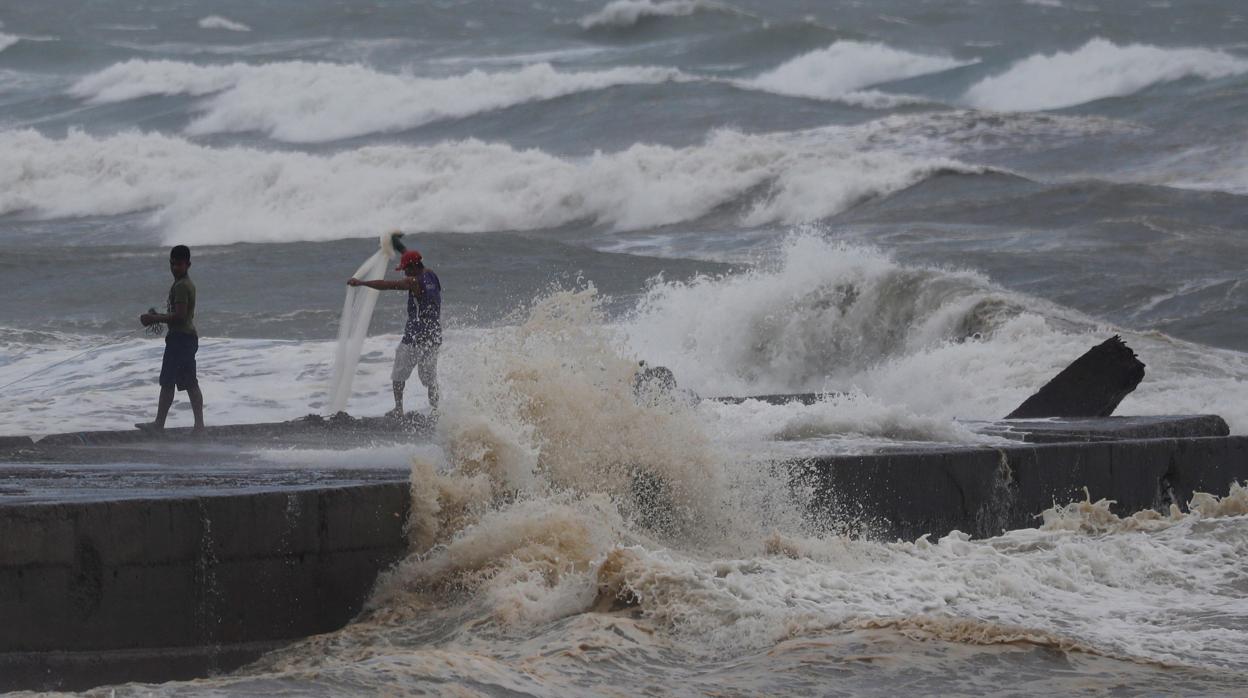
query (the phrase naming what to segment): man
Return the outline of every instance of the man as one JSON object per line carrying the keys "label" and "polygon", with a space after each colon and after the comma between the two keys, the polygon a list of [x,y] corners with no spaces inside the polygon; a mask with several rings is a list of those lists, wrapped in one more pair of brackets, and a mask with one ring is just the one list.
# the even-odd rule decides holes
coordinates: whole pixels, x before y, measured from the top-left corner
{"label": "man", "polygon": [[136,424],[140,429],[160,431],[164,429],[167,416],[175,395],[175,388],[186,392],[190,401],[194,417],[193,434],[200,434],[204,431],[203,398],[197,381],[195,356],[198,348],[198,335],[194,323],[196,303],[196,288],[189,277],[190,251],[186,245],[178,245],[172,248],[170,255],[170,269],[175,281],[169,291],[166,314],[150,312],[140,315],[140,322],[145,327],[160,323],[167,324],[166,345],[159,380],[161,388],[156,419],[151,423]]}
{"label": "man", "polygon": [[437,382],[437,359],[442,340],[442,330],[440,322],[441,302],[441,286],[437,274],[424,266],[421,252],[407,249],[402,255],[397,270],[404,271],[405,278],[398,281],[377,280],[368,282],[352,278],[347,282],[349,286],[363,286],[378,290],[400,290],[408,292],[407,303],[408,318],[402,339],[396,351],[392,373],[393,393],[396,407],[387,415],[399,417],[403,416],[403,395],[406,382],[415,368],[421,383],[427,388],[430,405],[434,414],[438,410],[439,392]]}

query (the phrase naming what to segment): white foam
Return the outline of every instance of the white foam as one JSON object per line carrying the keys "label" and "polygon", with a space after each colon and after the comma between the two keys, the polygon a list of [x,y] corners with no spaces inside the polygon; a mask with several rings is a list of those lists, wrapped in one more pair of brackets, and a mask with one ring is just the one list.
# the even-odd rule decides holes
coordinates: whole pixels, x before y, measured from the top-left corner
{"label": "white foam", "polygon": [[21,37],[3,33],[0,33],[0,51],[4,50],[20,41]]}
{"label": "white foam", "polygon": [[1248,195],[1248,143],[1240,141],[1213,145],[1200,145],[1174,153],[1168,153],[1147,166],[1134,168],[1124,172],[1115,173],[1115,178],[1188,189],[1221,191],[1234,194]]}
{"label": "white foam", "polygon": [[202,18],[198,21],[198,27],[206,29],[218,29],[239,32],[250,32],[251,28],[248,25],[233,21],[218,15],[213,15]]}
{"label": "white foam", "polygon": [[1004,111],[1028,111],[1063,108],[1106,98],[1130,95],[1152,85],[1192,77],[1210,80],[1248,73],[1248,60],[1222,51],[1199,48],[1166,48],[1141,44],[1118,45],[1097,37],[1074,51],[1034,55],[1014,64],[1003,73],[981,80],[967,90],[963,100],[976,107]]}
{"label": "white foam", "polygon": [[[883,44],[852,41],[839,41],[825,48],[804,54],[750,80],[740,82],[743,86],[779,94],[829,100],[853,99],[860,101],[871,101],[870,95],[854,94],[861,88],[913,77],[940,72],[971,64],[976,61],[960,61],[949,57],[925,55],[897,49]],[[881,107],[897,105],[880,102]]]}
{"label": "white foam", "polygon": [[[0,360],[0,385],[23,379],[5,391],[5,400],[0,401],[0,434],[37,434],[85,430],[126,429],[153,416],[159,388],[156,384],[164,345],[159,339],[123,339],[101,342],[99,338],[82,338],[83,346],[57,341],[54,346],[0,346],[0,351],[13,356],[11,361]],[[328,399],[327,389],[336,343],[203,337],[197,357],[198,373],[205,396],[205,416],[209,425],[281,421],[321,412]],[[366,338],[353,394],[345,409],[355,415],[380,415],[392,405],[389,376],[397,334]],[[170,417],[170,427],[190,425],[189,404],[179,396]],[[411,393],[408,409],[427,409],[422,390]],[[99,345],[84,356],[59,366],[54,365],[94,345]],[[448,332],[448,343],[455,341],[456,333]]]}
{"label": "white foam", "polygon": [[[806,536],[802,518],[785,516],[800,497],[784,476],[768,478],[747,447],[724,448],[679,404],[664,408],[635,404],[628,387],[630,367],[595,310],[592,292],[559,292],[539,301],[521,326],[488,338],[461,359],[471,367],[439,428],[452,470],[435,474],[429,464],[416,463],[414,554],[384,579],[370,605],[384,614],[398,608],[426,608],[427,595],[448,588],[471,596],[485,623],[543,633],[546,624],[626,599],[634,603],[658,642],[672,641],[694,656],[734,655],[835,629],[894,628],[928,638],[983,644],[1022,642],[1148,660],[1209,666],[1242,665],[1242,570],[1226,563],[1243,553],[1244,495],[1238,489],[1227,499],[1198,498],[1198,515],[1171,517],[1163,527],[1099,526],[1089,534],[1070,518],[1089,514],[1054,510],[1045,529],[1022,530],[979,542],[957,531],[939,540],[888,544]],[[888,374],[873,384],[880,401],[852,400],[866,415],[856,421],[852,408],[839,415],[843,429],[894,422],[885,406],[910,405],[934,427],[943,411],[888,388],[895,381],[912,394],[926,389],[907,368],[921,365],[940,389],[951,385],[941,372],[959,372],[968,389],[1000,390],[1003,376],[1031,374],[1030,363],[1056,363],[1087,336],[1061,335],[1035,314],[991,321],[984,339],[958,344],[931,339],[912,352],[900,344],[862,374]],[[685,489],[700,526],[657,533],[626,515],[630,474],[654,471]],[[797,240],[778,273],[800,289],[800,275],[829,262],[814,240]],[[826,247],[853,260],[841,265],[885,280],[906,272],[879,255]],[[757,421],[784,424],[788,408],[745,403],[746,414],[736,413],[741,430],[763,433]],[[772,280],[754,274],[744,279],[759,291],[756,303],[784,313],[792,309],[766,288]],[[930,296],[934,289],[909,278],[899,296]],[[458,650],[479,646],[475,632],[449,641]],[[877,302],[875,309],[893,329],[907,326]],[[976,278],[957,274],[952,297]],[[662,335],[670,326],[651,323],[646,330]],[[1211,612],[1233,623],[1205,623]],[[720,406],[717,418],[729,418],[734,407]],[[851,511],[845,526],[865,526]],[[962,400],[964,394],[943,395],[945,402]],[[719,306],[743,300],[731,293]]]}
{"label": "white foam", "polygon": [[749,135],[717,130],[702,144],[681,148],[638,144],[620,152],[564,159],[541,152],[469,140],[424,147],[374,146],[324,155],[201,146],[177,137],[132,132],[98,138],[75,131],[58,140],[29,130],[0,132],[0,149],[8,155],[0,164],[0,213],[23,211],[44,218],[151,211],[150,224],[187,245],[334,239],[371,236],[392,228],[462,232],[548,228],[585,220],[625,231],[694,220],[728,204],[750,205],[741,215],[744,223],[795,222],[831,215],[865,199],[894,192],[941,171],[983,171],[952,160],[860,150],[872,128],[836,128],[810,133]]}
{"label": "white foam", "polygon": [[292,142],[322,142],[374,133],[400,131],[447,118],[459,118],[521,104],[620,85],[657,83],[683,78],[676,69],[651,67],[621,67],[599,71],[561,72],[544,62],[505,72],[472,71],[455,77],[434,79],[379,72],[363,66],[295,61],[255,65],[241,64],[203,66],[185,62],[130,60],[85,77],[72,86],[70,93],[93,103],[119,102],[154,95],[213,95],[199,106],[203,113],[187,127],[191,134],[258,131],[280,140]]}
{"label": "white foam", "polygon": [[1063,3],[1059,0],[1023,0],[1024,4],[1053,8],[1062,7]]}
{"label": "white foam", "polygon": [[636,25],[638,21],[644,18],[689,16],[699,11],[733,11],[727,5],[707,0],[661,0],[657,3],[653,0],[614,0],[595,12],[581,18],[578,22],[583,29],[590,29],[604,27],[628,27]]}
{"label": "white foam", "polygon": [[[806,407],[722,406],[711,413],[727,435],[740,426],[754,438],[819,438],[836,435],[958,442],[975,439],[952,420],[994,420],[1006,414],[1079,355],[1119,331],[1149,366],[1149,377],[1119,407],[1122,414],[1213,413],[1223,415],[1236,433],[1248,431],[1248,406],[1235,391],[1248,377],[1248,355],[1187,344],[1161,335],[1123,332],[1071,311],[998,288],[976,273],[902,266],[880,252],[830,244],[810,235],[788,240],[778,260],[741,275],[653,285],[623,329],[627,344],[638,357],[672,369],[682,386],[706,395],[748,395],[790,392],[850,391],[852,395]],[[768,419],[750,422],[751,409],[766,412]]]}

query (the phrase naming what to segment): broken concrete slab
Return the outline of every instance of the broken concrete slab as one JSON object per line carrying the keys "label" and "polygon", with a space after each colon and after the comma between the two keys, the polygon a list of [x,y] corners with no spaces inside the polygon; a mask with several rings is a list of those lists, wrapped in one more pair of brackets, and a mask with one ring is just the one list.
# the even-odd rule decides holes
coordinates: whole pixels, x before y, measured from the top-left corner
{"label": "broken concrete slab", "polygon": [[1006,420],[976,426],[978,432],[1030,443],[1054,443],[1140,439],[1229,436],[1229,428],[1225,420],[1216,415],[1167,415],[1163,416],[1129,416],[1073,419],[1021,420]]}

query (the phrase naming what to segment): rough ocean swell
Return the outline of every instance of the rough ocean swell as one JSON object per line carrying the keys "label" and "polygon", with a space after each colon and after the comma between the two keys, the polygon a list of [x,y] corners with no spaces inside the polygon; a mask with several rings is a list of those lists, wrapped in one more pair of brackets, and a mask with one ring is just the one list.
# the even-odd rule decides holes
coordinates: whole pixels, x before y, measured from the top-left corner
{"label": "rough ocean swell", "polygon": [[[1141,356],[1148,374],[1119,414],[1220,413],[1237,434],[1248,433],[1248,155],[1242,116],[1248,109],[1248,14],[1237,0],[1138,3],[1133,0],[873,1],[556,0],[538,4],[460,0],[440,3],[111,0],[0,4],[0,436],[126,427],[151,415],[161,346],[136,327],[137,315],[165,298],[167,246],[190,244],[199,296],[200,368],[209,423],[285,420],[325,410],[343,283],[388,229],[403,229],[445,285],[442,416],[432,445],[267,455],[292,462],[412,463],[412,555],[382,580],[362,617],[341,631],[294,644],[233,675],[117,691],[165,694],[299,693],[870,695],[1236,694],[1248,676],[1245,490],[1198,498],[1182,511],[1115,516],[1104,502],[1056,502],[1036,528],[976,541],[956,532],[938,540],[874,542],[866,519],[812,520],[774,463],[793,456],[996,443],[971,427],[1002,416],[1085,349],[1117,333]],[[377,415],[389,408],[389,369],[404,307],[395,293],[380,300],[347,411]],[[704,396],[823,392],[814,405],[635,400],[629,386],[639,359],[671,368],[683,389]],[[629,485],[644,470],[669,484],[667,513],[656,518]],[[170,419],[190,418],[181,400]]]}

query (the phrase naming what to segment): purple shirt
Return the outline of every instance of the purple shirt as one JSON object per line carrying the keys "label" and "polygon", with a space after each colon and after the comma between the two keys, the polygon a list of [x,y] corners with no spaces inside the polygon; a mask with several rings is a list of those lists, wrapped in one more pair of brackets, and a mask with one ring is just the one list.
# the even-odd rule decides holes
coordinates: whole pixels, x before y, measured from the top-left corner
{"label": "purple shirt", "polygon": [[441,290],[440,281],[434,272],[425,269],[420,275],[419,282],[424,292],[418,295],[415,289],[410,290],[407,303],[408,317],[402,343],[414,343],[424,346],[439,346],[442,342],[442,330],[440,322],[441,304]]}

